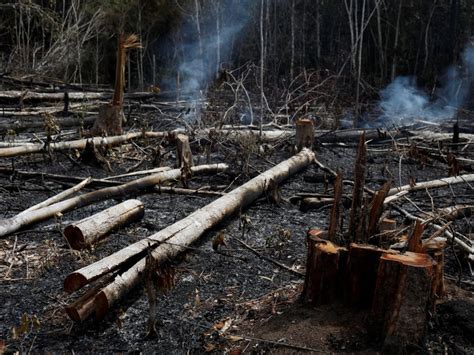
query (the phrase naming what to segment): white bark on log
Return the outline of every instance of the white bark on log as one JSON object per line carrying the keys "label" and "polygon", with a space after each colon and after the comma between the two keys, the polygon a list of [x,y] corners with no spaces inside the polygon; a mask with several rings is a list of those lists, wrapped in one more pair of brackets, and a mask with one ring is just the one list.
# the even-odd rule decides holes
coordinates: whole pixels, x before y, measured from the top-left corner
{"label": "white bark on log", "polygon": [[167,171],[172,169],[169,167],[159,167],[152,169],[148,170],[144,170],[127,173],[122,174],[113,176],[109,176],[102,179],[105,180],[114,180],[118,178],[128,177],[132,176],[143,175],[149,175],[155,173]]}
{"label": "white bark on log", "polygon": [[[279,184],[295,173],[309,165],[315,158],[314,153],[305,147],[300,153],[270,169],[220,198],[195,212],[187,217],[150,237],[133,245],[143,244],[147,245],[151,238],[159,238],[167,242],[160,245],[151,253],[157,264],[161,263],[177,255],[198,239],[209,229],[219,223],[225,218],[235,213],[251,203],[266,191],[271,180]],[[96,316],[101,319],[111,306],[115,303],[128,291],[139,283],[145,269],[145,256],[137,263],[122,274],[117,276],[114,281],[99,292],[94,300]],[[73,274],[85,276],[80,273],[82,269]],[[110,256],[113,261],[116,253]],[[109,265],[113,272],[113,265]]]}
{"label": "white bark on log", "polygon": [[[116,278],[114,283],[102,291],[97,299],[100,304],[106,304],[106,308],[112,303],[119,299],[124,292],[138,283],[145,264],[145,256],[147,248],[158,246],[152,255],[159,261],[163,261],[164,256],[174,256],[199,238],[204,232],[251,203],[265,192],[270,181],[279,184],[290,176],[309,165],[315,158],[314,152],[304,148],[300,153],[277,165],[223,196],[170,226],[105,258],[68,275],[64,283],[64,287],[67,292],[72,292],[112,271],[116,270],[132,259],[140,256],[143,258],[139,262],[120,276]],[[173,244],[162,244],[166,241]],[[104,309],[101,305],[98,309]]]}
{"label": "white bark on log", "polygon": [[[181,175],[181,169],[171,170],[155,174],[131,181],[121,185],[108,187],[64,200],[40,209],[31,211],[26,214],[20,214],[10,218],[0,220],[0,238],[15,232],[24,227],[44,220],[52,217],[58,213],[89,205],[95,202],[128,195],[160,184],[166,181],[179,179]],[[225,170],[229,167],[225,164],[214,164],[212,165],[202,165],[191,168],[192,174],[197,174],[214,173]]]}
{"label": "white bark on log", "polygon": [[[403,192],[411,192],[428,189],[435,188],[440,188],[455,184],[474,182],[474,174],[467,174],[453,177],[438,179],[424,182],[420,182],[413,186],[409,185],[405,185],[400,187],[396,187],[389,190],[388,196],[399,194],[401,198],[405,193]],[[385,200],[384,202],[386,205],[387,201],[394,201],[388,197]]]}
{"label": "white bark on log", "polygon": [[[28,91],[10,90],[8,91],[0,91],[0,100],[18,100],[22,98],[23,101],[55,101],[64,99],[64,92],[50,93]],[[110,100],[114,94],[110,93],[88,92],[68,92],[69,100],[73,101],[76,100]],[[157,96],[157,93],[147,92],[137,92],[125,94],[125,98],[132,99],[151,98]]]}
{"label": "white bark on log", "polygon": [[88,141],[90,141],[95,146],[110,146],[122,144],[132,139],[141,138],[148,138],[165,137],[169,134],[166,132],[133,132],[121,136],[99,137],[54,143],[49,144],[46,148],[44,144],[39,144],[20,146],[0,149],[0,157],[11,157],[34,153],[40,153],[47,150],[52,151],[75,149],[84,150]]}
{"label": "white bark on log", "polygon": [[42,208],[58,202],[63,200],[67,197],[81,190],[81,189],[92,181],[92,177],[88,177],[78,184],[66,190],[65,190],[58,194],[40,203],[30,207],[18,214],[20,215],[28,213],[28,212]]}
{"label": "white bark on log", "polygon": [[64,234],[70,246],[74,249],[80,250],[91,246],[100,240],[104,236],[113,230],[142,218],[144,214],[144,206],[142,202],[134,199],[130,199],[111,207],[91,216],[69,225],[64,230]]}

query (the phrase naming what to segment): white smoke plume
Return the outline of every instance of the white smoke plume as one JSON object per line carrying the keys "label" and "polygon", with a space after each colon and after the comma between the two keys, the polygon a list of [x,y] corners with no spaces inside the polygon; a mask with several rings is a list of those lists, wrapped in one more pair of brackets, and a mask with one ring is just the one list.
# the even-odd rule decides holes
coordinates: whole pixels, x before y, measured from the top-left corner
{"label": "white smoke plume", "polygon": [[386,124],[390,123],[399,124],[406,123],[418,119],[429,121],[438,121],[453,118],[459,109],[465,102],[470,92],[471,85],[474,81],[474,46],[471,42],[465,49],[462,54],[462,61],[459,66],[451,66],[446,72],[442,79],[443,85],[436,91],[434,100],[430,100],[429,96],[421,89],[417,86],[415,77],[399,76],[384,89],[380,93],[381,101],[379,104],[379,108],[382,113],[379,119],[380,123]]}

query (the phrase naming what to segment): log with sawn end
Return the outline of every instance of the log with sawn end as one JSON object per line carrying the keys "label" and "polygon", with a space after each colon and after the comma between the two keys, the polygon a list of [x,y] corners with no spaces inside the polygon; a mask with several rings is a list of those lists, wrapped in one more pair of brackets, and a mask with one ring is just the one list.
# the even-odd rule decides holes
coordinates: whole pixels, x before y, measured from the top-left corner
{"label": "log with sawn end", "polygon": [[[166,181],[179,179],[181,175],[181,169],[173,169],[148,176],[116,186],[111,186],[70,198],[53,204],[24,214],[20,214],[10,218],[0,220],[0,238],[15,232],[24,227],[47,219],[52,217],[58,213],[89,205],[95,202],[130,195],[153,187]],[[192,167],[191,170],[193,174],[198,174],[215,173],[227,170],[228,165],[222,164],[203,165]]]}
{"label": "log with sawn end", "polygon": [[64,234],[70,246],[74,249],[82,249],[90,247],[111,231],[131,222],[141,219],[144,214],[144,206],[142,202],[134,199],[130,199],[102,211],[65,227]]}
{"label": "log with sawn end", "polygon": [[148,248],[155,247],[152,254],[159,264],[183,251],[211,228],[250,204],[264,193],[268,187],[268,182],[272,180],[279,184],[289,177],[310,164],[314,159],[314,152],[304,148],[301,152],[252,179],[246,183],[191,214],[183,219],[145,239],[135,243],[105,258],[72,273],[65,280],[64,285],[66,292],[73,292],[87,284],[121,268],[132,260],[137,260],[135,264],[127,270],[116,277],[114,281],[99,292],[95,299],[95,311],[99,317],[105,314],[111,305],[121,298],[126,292],[139,283],[145,267],[145,255]]}
{"label": "log with sawn end", "polygon": [[46,151],[54,151],[74,149],[82,150],[85,149],[88,142],[92,143],[95,146],[112,146],[122,144],[130,140],[140,138],[150,138],[165,137],[169,134],[166,132],[133,132],[118,136],[86,138],[77,140],[52,143],[46,146],[43,144],[37,144],[4,148],[0,148],[0,158],[20,156],[21,155],[36,153],[40,153]]}

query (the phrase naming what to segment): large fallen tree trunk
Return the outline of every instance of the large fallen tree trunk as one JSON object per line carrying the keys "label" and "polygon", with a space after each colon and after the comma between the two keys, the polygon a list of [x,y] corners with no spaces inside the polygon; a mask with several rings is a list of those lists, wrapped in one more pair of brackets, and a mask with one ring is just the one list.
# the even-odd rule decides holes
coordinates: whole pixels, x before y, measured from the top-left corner
{"label": "large fallen tree trunk", "polygon": [[[0,91],[0,101],[5,102],[5,101],[20,100],[20,98],[23,102],[32,101],[59,101],[64,99],[64,92],[51,93],[28,91],[11,90],[9,91]],[[68,92],[69,100],[73,101],[92,100],[109,100],[113,97],[112,93],[94,92]],[[156,97],[158,94],[151,92],[136,92],[134,93],[125,94],[125,99],[144,99]]]}
{"label": "large fallen tree trunk", "polygon": [[428,189],[446,187],[450,185],[457,184],[465,182],[465,183],[474,182],[474,174],[467,174],[465,175],[456,176],[454,177],[444,178],[428,181],[416,183],[415,185],[406,185],[399,187],[397,187],[390,189],[388,194],[389,196],[394,195],[402,191],[406,191],[411,192]]}
{"label": "large fallen tree trunk", "polygon": [[96,297],[96,312],[99,316],[105,313],[110,306],[119,299],[131,288],[138,284],[145,268],[145,258],[148,248],[156,248],[152,253],[153,257],[160,263],[167,259],[176,255],[198,239],[208,230],[219,223],[225,218],[234,214],[251,203],[265,192],[270,185],[280,183],[295,173],[309,165],[315,159],[314,152],[304,148],[300,153],[268,170],[218,199],[170,226],[147,238],[133,244],[99,261],[72,273],[65,279],[64,287],[67,292],[72,292],[97,279],[134,261],[134,265],[126,271],[115,278],[114,282],[103,289]]}
{"label": "large fallen tree trunk", "polygon": [[388,197],[385,198],[384,203],[386,205],[400,198],[409,193],[422,190],[429,189],[446,187],[454,184],[474,182],[474,174],[468,174],[452,177],[439,179],[428,181],[416,183],[415,185],[405,185],[400,187],[396,187],[389,190]]}
{"label": "large fallen tree trunk", "polygon": [[[181,173],[181,169],[173,169],[141,178],[121,185],[108,187],[64,200],[28,213],[21,213],[11,218],[4,219],[0,220],[0,238],[15,232],[24,227],[44,220],[52,217],[58,213],[89,205],[95,202],[113,198],[127,196],[163,183],[164,181],[180,179]],[[229,167],[225,164],[214,164],[212,165],[203,165],[190,168],[193,174],[206,173],[213,173],[226,170]]]}
{"label": "large fallen tree trunk", "polygon": [[43,144],[39,144],[20,146],[0,149],[0,157],[11,157],[34,153],[39,153],[47,151],[55,151],[73,149],[77,149],[81,150],[85,149],[88,142],[90,142],[95,146],[110,146],[122,144],[132,139],[141,138],[148,138],[165,137],[169,134],[166,132],[133,132],[124,135],[105,137],[96,137],[88,139],[82,139],[71,141],[52,143],[46,146]]}
{"label": "large fallen tree trunk", "polygon": [[121,227],[128,223],[133,222],[142,218],[144,214],[144,206],[142,202],[134,199],[130,199],[102,211],[65,227],[64,234],[70,246],[74,249],[81,249],[88,248],[97,242],[104,236],[113,230]]}
{"label": "large fallen tree trunk", "polygon": [[29,213],[31,211],[40,209],[61,201],[67,197],[74,194],[82,189],[82,188],[90,183],[92,179],[89,177],[82,181],[78,184],[74,186],[69,189],[65,190],[58,194],[51,197],[44,201],[40,203],[30,207],[19,214],[20,215]]}
{"label": "large fallen tree trunk", "polygon": [[[19,132],[32,129],[44,129],[44,121],[35,117],[21,117],[21,119],[5,119],[5,122],[0,122],[0,134],[3,134],[11,130],[13,130],[18,133]],[[57,125],[62,128],[73,127],[77,127],[81,125],[85,127],[91,126],[95,120],[95,116],[87,116],[83,118],[77,117],[59,117],[55,118]]]}

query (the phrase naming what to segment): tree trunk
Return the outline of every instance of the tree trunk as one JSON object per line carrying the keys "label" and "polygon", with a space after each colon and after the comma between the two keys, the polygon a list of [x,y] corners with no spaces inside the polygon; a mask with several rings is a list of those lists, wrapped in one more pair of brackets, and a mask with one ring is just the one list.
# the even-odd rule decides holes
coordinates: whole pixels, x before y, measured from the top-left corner
{"label": "tree trunk", "polygon": [[[361,212],[363,201],[363,195],[365,184],[366,163],[367,147],[365,141],[365,132],[363,132],[360,137],[359,142],[356,159],[354,173],[354,184],[349,224],[349,235],[352,241],[356,241],[358,237],[358,227],[363,217]],[[359,236],[360,237],[366,238],[366,236]]]}
{"label": "tree trunk", "polygon": [[246,207],[265,192],[268,187],[268,183],[271,179],[278,184],[282,182],[290,176],[309,165],[314,159],[314,153],[305,149],[298,154],[263,173],[206,206],[196,211],[185,218],[143,240],[135,243],[105,258],[72,273],[65,279],[64,287],[67,292],[72,292],[112,271],[120,269],[128,262],[141,257],[140,261],[116,278],[114,282],[101,291],[96,298],[96,312],[100,315],[104,315],[109,306],[118,300],[132,287],[139,283],[145,264],[145,255],[148,248],[156,247],[152,254],[159,263],[176,255],[200,237],[208,230],[219,223],[225,218],[234,214]]}
{"label": "tree trunk", "polygon": [[[128,195],[150,188],[166,181],[179,179],[181,175],[181,169],[174,169],[141,178],[121,185],[108,187],[64,200],[40,209],[31,211],[28,213],[22,214],[9,218],[0,220],[0,238],[15,232],[24,227],[47,219],[52,217],[58,213],[89,205],[95,202]],[[208,173],[222,171],[227,169],[227,164],[216,164],[212,165],[204,165],[191,168],[193,173]]]}
{"label": "tree trunk", "polygon": [[133,132],[121,136],[101,137],[97,137],[86,139],[82,139],[55,143],[51,143],[46,146],[43,144],[34,144],[0,149],[0,158],[18,156],[27,154],[47,152],[48,151],[55,151],[76,149],[81,150],[86,148],[88,142],[96,146],[110,146],[119,145],[127,142],[132,139],[139,138],[150,138],[165,137],[169,134],[166,132]]}
{"label": "tree trunk", "polygon": [[305,281],[302,296],[303,302],[315,306],[326,304],[336,301],[342,297],[343,293],[343,281],[346,267],[347,249],[337,246],[329,241],[325,240],[328,235],[324,232],[313,230],[307,234],[307,255]]}
{"label": "tree trunk", "polygon": [[377,277],[377,272],[381,255],[387,251],[371,245],[363,245],[351,243],[349,250],[347,273],[347,291],[345,296],[345,300],[348,305],[357,308],[368,308],[372,303]]}
{"label": "tree trunk", "polygon": [[296,147],[298,152],[302,150],[303,148],[307,148],[312,149],[313,145],[314,137],[314,133],[313,122],[308,119],[302,119],[297,121],[296,122]]}
{"label": "tree trunk", "polygon": [[69,225],[64,230],[64,234],[70,246],[74,249],[80,249],[89,248],[100,240],[104,236],[113,230],[142,218],[144,214],[144,206],[142,202],[137,200],[127,200],[119,204],[111,207],[96,214]]}
{"label": "tree trunk", "polygon": [[420,343],[424,336],[427,325],[428,311],[432,309],[433,296],[432,287],[435,263],[429,255],[409,252],[402,255],[384,254],[380,259],[377,282],[372,310],[374,325],[374,329],[382,338],[387,349],[401,349],[407,344],[415,344]]}
{"label": "tree trunk", "polygon": [[189,143],[189,139],[188,136],[182,134],[178,134],[176,137],[177,157],[177,166],[178,168],[182,168],[184,167],[189,168],[193,166],[193,158]]}
{"label": "tree trunk", "polygon": [[120,135],[123,133],[122,128],[122,123],[124,120],[123,108],[122,105],[114,105],[110,103],[100,106],[99,110],[99,114],[95,121],[93,126],[90,131],[91,136],[107,136]]}

